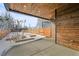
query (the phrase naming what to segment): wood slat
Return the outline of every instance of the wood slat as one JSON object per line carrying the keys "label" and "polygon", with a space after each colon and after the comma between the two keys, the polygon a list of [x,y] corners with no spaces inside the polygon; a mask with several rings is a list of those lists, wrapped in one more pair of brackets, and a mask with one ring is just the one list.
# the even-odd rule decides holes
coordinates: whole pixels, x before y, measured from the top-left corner
{"label": "wood slat", "polygon": [[9,9],[15,11],[17,11],[23,13],[34,15],[40,17],[46,18],[47,19],[51,19],[55,18],[55,9],[56,9],[62,6],[62,4],[56,4],[42,3],[13,3],[9,4]]}

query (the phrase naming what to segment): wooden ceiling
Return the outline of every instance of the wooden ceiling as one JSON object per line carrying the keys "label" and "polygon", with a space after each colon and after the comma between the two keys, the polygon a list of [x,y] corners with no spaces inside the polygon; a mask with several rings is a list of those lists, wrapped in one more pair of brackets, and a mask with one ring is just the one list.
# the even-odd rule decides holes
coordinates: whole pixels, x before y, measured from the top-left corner
{"label": "wooden ceiling", "polygon": [[52,19],[55,18],[55,9],[60,8],[58,7],[62,7],[62,4],[56,4],[42,3],[13,3],[9,4],[9,9],[12,10],[17,11],[23,13],[29,14],[40,17],[48,19]]}
{"label": "wooden ceiling", "polygon": [[[63,3],[62,5],[61,3],[11,3],[9,4],[9,10],[11,10],[11,11],[17,11],[17,12],[24,13],[24,14],[32,15],[32,16],[40,17],[40,18],[45,18],[45,19],[55,19],[56,16],[56,13],[55,10],[57,10],[57,15],[59,16],[59,15],[63,15],[64,12],[66,12],[66,10],[69,10],[69,7],[71,10],[69,12],[73,10],[71,9],[73,7],[74,10],[74,7],[78,7],[79,8],[78,6],[79,6],[79,4],[67,4],[67,3]],[[67,11],[68,12],[68,11]]]}

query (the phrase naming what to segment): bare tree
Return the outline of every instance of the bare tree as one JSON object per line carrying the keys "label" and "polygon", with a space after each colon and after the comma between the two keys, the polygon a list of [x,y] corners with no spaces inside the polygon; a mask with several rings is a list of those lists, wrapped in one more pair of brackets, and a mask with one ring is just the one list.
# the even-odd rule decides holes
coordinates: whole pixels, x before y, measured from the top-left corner
{"label": "bare tree", "polygon": [[5,15],[4,16],[0,16],[0,22],[2,22],[1,25],[3,22],[4,28],[13,29],[13,25],[14,25],[13,19],[10,15],[9,13],[5,13]]}

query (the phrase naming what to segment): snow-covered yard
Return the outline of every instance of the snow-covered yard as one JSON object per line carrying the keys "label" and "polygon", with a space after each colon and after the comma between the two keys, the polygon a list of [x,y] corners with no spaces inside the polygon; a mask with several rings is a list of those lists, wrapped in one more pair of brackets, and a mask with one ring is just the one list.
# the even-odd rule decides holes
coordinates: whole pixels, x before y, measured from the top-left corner
{"label": "snow-covered yard", "polygon": [[26,43],[31,42],[37,40],[38,40],[45,37],[46,36],[43,36],[35,34],[30,33],[16,32],[12,32],[9,34],[1,40],[0,41],[0,55],[4,55],[8,50],[14,46],[15,46]]}

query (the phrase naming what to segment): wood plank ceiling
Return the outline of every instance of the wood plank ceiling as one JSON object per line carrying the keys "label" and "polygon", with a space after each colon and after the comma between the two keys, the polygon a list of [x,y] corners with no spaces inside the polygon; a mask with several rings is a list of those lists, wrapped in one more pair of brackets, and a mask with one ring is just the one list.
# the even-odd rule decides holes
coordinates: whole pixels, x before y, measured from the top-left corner
{"label": "wood plank ceiling", "polygon": [[[15,11],[26,14],[34,16],[41,18],[48,19],[55,19],[57,15],[58,16],[61,16],[67,13],[69,13],[79,9],[79,6],[78,8],[79,4],[77,4],[73,3],[75,4],[71,3],[73,4],[63,3],[64,4],[58,3],[11,3],[7,5],[9,5],[9,10],[11,11]],[[74,7],[75,7],[75,8],[74,9]]]}
{"label": "wood plank ceiling", "polygon": [[[10,4],[9,5],[9,9],[15,11],[22,12],[20,13],[28,14],[39,17],[49,19],[54,19],[55,17],[55,9],[57,9],[63,6],[63,4],[53,4],[52,2],[51,4],[47,3],[12,3]],[[64,4],[64,5],[68,5],[66,4]]]}

